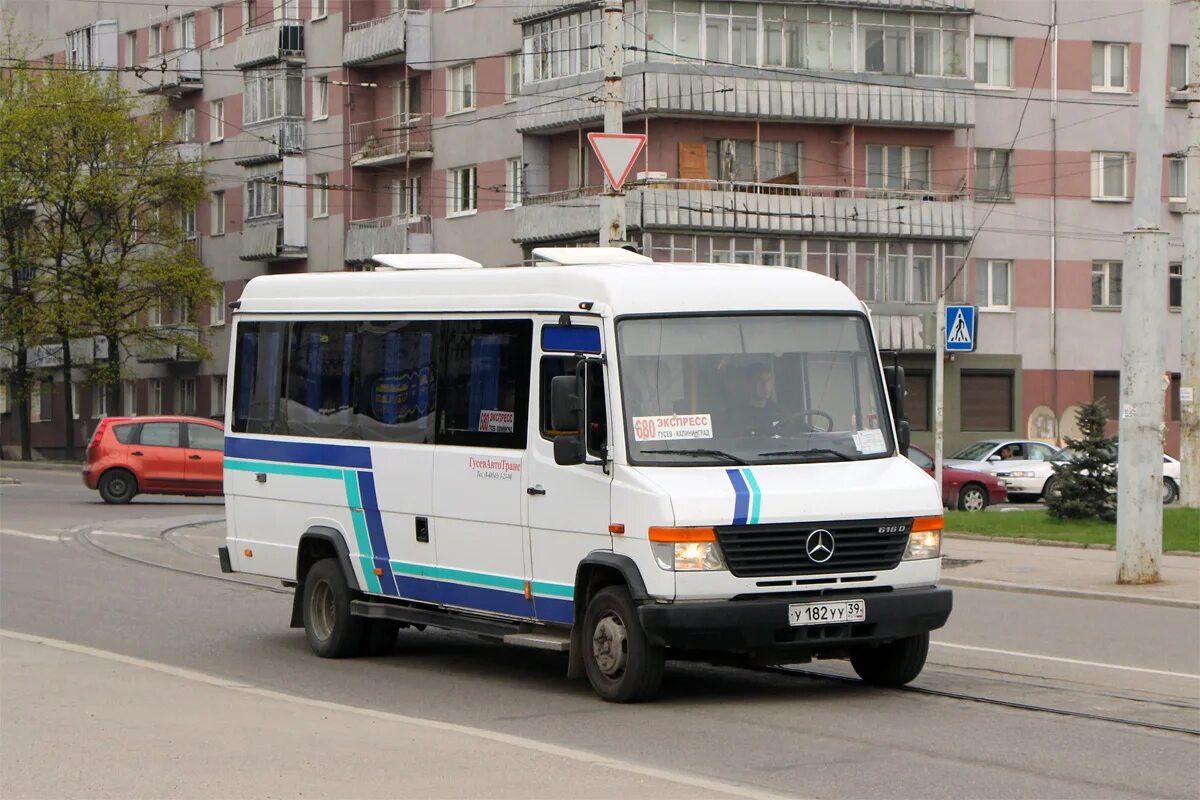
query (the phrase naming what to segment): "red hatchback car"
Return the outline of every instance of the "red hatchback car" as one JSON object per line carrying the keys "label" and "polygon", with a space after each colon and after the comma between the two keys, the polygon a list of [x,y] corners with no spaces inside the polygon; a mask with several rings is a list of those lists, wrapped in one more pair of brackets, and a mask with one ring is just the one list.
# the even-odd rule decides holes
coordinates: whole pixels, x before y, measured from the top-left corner
{"label": "red hatchback car", "polygon": [[138,493],[198,496],[221,495],[223,491],[223,462],[224,428],[219,422],[201,418],[169,416],[150,416],[133,418],[111,417],[101,420],[87,448],[87,465],[81,474],[88,489],[98,490],[104,502],[116,504],[127,503]]}
{"label": "red hatchback car", "polygon": [[[991,504],[1006,502],[1008,494],[1006,487],[999,483],[996,477],[988,473],[949,467],[943,464],[942,489],[943,503],[946,507],[966,511],[981,511]],[[934,461],[929,454],[917,447],[910,445],[908,457],[932,477],[934,473]]]}

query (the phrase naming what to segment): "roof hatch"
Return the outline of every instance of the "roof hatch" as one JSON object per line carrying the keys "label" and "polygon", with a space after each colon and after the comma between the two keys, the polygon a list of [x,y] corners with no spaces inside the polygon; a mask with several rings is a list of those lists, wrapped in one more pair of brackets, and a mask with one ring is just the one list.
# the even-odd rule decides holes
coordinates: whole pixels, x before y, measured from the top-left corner
{"label": "roof hatch", "polygon": [[535,265],[539,266],[562,265],[638,265],[655,263],[651,258],[623,248],[607,247],[544,247],[533,249],[532,254]]}
{"label": "roof hatch", "polygon": [[433,254],[377,254],[372,256],[372,260],[376,263],[376,271],[398,270],[475,269],[483,269],[483,264],[455,254],[443,253]]}

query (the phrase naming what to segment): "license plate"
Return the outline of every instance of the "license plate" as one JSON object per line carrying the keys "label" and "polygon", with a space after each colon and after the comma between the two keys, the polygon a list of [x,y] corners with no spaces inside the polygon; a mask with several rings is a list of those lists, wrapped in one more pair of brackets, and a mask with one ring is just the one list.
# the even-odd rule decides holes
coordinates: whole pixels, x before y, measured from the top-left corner
{"label": "license plate", "polygon": [[794,626],[802,626],[865,621],[866,615],[865,600],[850,600],[837,602],[795,604],[789,605],[789,625]]}

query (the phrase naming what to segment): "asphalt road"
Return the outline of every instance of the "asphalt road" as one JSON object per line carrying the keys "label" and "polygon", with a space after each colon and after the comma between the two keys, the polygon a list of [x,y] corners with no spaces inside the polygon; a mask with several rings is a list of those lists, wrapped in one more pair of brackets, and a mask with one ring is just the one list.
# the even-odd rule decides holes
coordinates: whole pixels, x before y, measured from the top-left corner
{"label": "asphalt road", "polygon": [[671,663],[659,702],[636,706],[605,705],[580,681],[566,681],[562,656],[493,645],[458,634],[404,632],[395,655],[333,662],[312,657],[300,631],[287,629],[291,596],[272,587],[220,581],[213,554],[219,526],[177,527],[221,518],[219,501],[140,497],[127,507],[106,507],[70,473],[6,469],[23,482],[0,490],[0,797],[276,796],[621,797],[1196,797],[1200,792],[1200,736],[1166,729],[1200,729],[1200,611],[961,588],[949,626],[936,634],[929,664],[912,692],[867,689],[838,661],[765,672]]}

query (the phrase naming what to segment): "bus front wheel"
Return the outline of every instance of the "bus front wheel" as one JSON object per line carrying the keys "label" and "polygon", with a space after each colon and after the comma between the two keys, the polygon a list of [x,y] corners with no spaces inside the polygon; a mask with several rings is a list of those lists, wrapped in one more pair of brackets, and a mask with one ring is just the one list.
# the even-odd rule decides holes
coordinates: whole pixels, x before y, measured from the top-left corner
{"label": "bus front wheel", "polygon": [[304,580],[303,619],[307,641],[315,654],[324,658],[342,658],[358,654],[362,651],[366,632],[366,620],[351,615],[352,594],[345,580],[339,562],[333,558],[325,558],[313,565]]}
{"label": "bus front wheel", "polygon": [[624,703],[650,699],[657,693],[662,677],[665,657],[663,648],[650,645],[640,623],[635,604],[625,586],[608,586],[597,592],[588,604],[584,618],[583,644],[583,661],[589,681],[598,695],[606,701]]}
{"label": "bus front wheel", "polygon": [[922,670],[926,660],[929,644],[929,633],[924,633],[876,646],[861,647],[851,653],[850,660],[855,671],[864,682],[874,685],[895,687],[904,685],[915,679]]}

